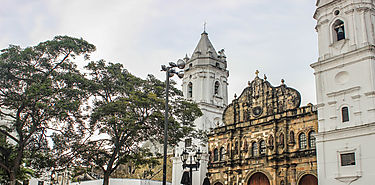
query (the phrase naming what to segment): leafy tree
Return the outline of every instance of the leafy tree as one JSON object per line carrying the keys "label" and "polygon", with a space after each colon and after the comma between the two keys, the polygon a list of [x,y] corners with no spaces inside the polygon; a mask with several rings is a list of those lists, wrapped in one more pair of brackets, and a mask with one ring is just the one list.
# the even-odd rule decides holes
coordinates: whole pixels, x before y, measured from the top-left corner
{"label": "leafy tree", "polygon": [[[91,81],[89,90],[93,96],[93,109],[90,118],[90,127],[93,132],[98,130],[98,135],[89,141],[84,150],[82,156],[87,166],[98,167],[103,171],[104,177],[103,185],[108,185],[110,175],[122,164],[131,163],[136,165],[151,162],[149,152],[141,148],[141,144],[147,140],[162,141],[164,124],[164,100],[165,94],[164,90],[165,84],[154,77],[150,75],[144,80],[134,76],[124,69],[121,64],[107,64],[102,60],[96,62],[92,62],[86,67],[90,72]],[[184,101],[181,97],[181,92],[172,86],[170,93],[171,99],[171,115],[169,118],[169,144],[173,145],[177,143],[181,138],[194,131],[193,125],[193,121],[202,114],[196,104],[191,103]]]}
{"label": "leafy tree", "polygon": [[71,128],[80,123],[82,124],[80,106],[82,103],[82,98],[86,96],[86,92],[82,90],[85,84],[85,80],[71,60],[77,56],[82,55],[87,59],[89,53],[95,51],[95,46],[82,39],[79,39],[66,36],[57,36],[52,40],[46,41],[32,47],[23,48],[11,45],[9,48],[1,50],[0,59],[0,114],[1,118],[0,137],[7,137],[7,141],[0,144],[0,171],[6,174],[11,184],[15,184],[16,178],[22,175],[22,167],[24,163],[28,166],[32,166],[35,169],[48,165],[48,160],[39,160],[49,158],[48,154],[49,150],[47,146],[48,129],[59,129],[66,126]]}

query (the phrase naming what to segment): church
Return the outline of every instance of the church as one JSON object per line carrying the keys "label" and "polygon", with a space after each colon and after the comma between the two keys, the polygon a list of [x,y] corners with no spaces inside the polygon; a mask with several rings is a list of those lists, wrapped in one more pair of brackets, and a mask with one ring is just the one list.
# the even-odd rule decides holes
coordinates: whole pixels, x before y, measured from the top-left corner
{"label": "church", "polygon": [[263,79],[259,77],[257,71],[255,77],[243,91],[239,97],[235,97],[231,104],[226,107],[223,114],[223,119],[224,125],[215,128],[209,135],[209,143],[210,159],[208,171],[211,176],[210,179],[213,185],[254,185],[285,185],[289,184],[308,185],[312,185],[317,184],[317,168],[315,136],[318,128],[316,107],[311,104],[300,107],[301,97],[300,93],[296,90],[287,86],[282,79],[280,85],[275,87],[268,82],[265,75]]}
{"label": "church", "polygon": [[201,34],[201,38],[191,57],[184,57],[187,64],[183,81],[183,92],[186,99],[197,102],[204,115],[195,122],[197,128],[210,131],[207,144],[195,139],[188,138],[175,149],[173,160],[172,185],[180,184],[183,171],[180,156],[183,150],[193,154],[198,147],[204,153],[200,167],[193,177],[193,184],[201,184],[208,173],[211,185],[291,185],[342,184],[363,185],[374,184],[375,162],[373,142],[375,137],[375,0],[316,0],[317,7],[313,17],[317,22],[315,29],[318,35],[319,58],[310,65],[314,70],[316,91],[317,105],[309,104],[301,107],[301,94],[295,89],[287,86],[283,79],[279,85],[271,85],[266,76],[260,78],[258,70],[253,80],[248,82],[242,93],[228,104],[227,87],[227,79],[229,75],[227,68],[227,60],[223,50],[216,52],[205,31]]}

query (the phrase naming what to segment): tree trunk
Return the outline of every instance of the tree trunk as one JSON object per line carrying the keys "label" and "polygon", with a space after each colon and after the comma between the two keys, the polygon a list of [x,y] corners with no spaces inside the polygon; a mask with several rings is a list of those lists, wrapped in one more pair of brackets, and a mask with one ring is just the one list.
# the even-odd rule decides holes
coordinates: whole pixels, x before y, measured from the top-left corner
{"label": "tree trunk", "polygon": [[109,181],[110,173],[106,172],[104,174],[103,185],[109,185]]}
{"label": "tree trunk", "polygon": [[11,171],[9,175],[9,185],[16,185],[16,176],[15,172]]}

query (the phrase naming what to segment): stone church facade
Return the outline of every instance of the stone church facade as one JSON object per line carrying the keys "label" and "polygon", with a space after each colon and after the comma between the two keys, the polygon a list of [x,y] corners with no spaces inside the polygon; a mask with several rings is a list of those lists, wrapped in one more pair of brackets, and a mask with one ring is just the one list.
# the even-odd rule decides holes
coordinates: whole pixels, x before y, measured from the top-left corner
{"label": "stone church facade", "polygon": [[272,86],[267,80],[266,75],[263,79],[259,77],[257,70],[255,79],[245,88],[240,96],[235,98],[225,109],[223,115],[223,126],[216,127],[209,135],[209,144],[208,148],[210,153],[208,171],[212,185],[256,185],[260,184],[271,185],[309,185],[317,184],[317,164],[315,144],[315,134],[318,129],[317,116],[317,112],[314,105],[310,104],[306,106],[300,107],[301,97],[298,91],[285,85],[283,79],[281,85],[276,87]]}

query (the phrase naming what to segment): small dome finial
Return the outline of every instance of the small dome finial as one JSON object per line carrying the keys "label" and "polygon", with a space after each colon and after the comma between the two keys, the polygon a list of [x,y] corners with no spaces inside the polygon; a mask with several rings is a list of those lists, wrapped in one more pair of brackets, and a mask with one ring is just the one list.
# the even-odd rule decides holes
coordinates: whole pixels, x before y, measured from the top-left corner
{"label": "small dome finial", "polygon": [[264,76],[264,80],[267,80],[267,77],[265,73]]}
{"label": "small dome finial", "polygon": [[284,85],[285,80],[283,79],[281,79],[282,86],[283,85]]}
{"label": "small dome finial", "polygon": [[237,97],[236,92],[234,95],[235,100]]}

